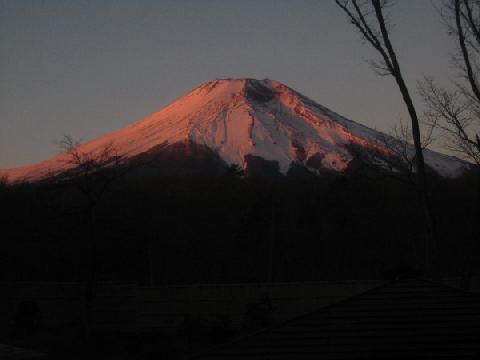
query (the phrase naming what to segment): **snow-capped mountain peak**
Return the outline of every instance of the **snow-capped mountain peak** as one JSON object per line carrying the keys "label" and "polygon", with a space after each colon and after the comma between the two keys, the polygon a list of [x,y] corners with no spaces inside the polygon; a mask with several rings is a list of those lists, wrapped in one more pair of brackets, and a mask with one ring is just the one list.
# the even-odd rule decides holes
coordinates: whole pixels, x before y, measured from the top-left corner
{"label": "snow-capped mountain peak", "polygon": [[[345,171],[354,158],[348,146],[354,145],[390,156],[395,156],[389,148],[383,145],[385,135],[343,117],[316,103],[279,82],[273,80],[237,79],[217,79],[203,84],[164,108],[131,125],[82,145],[77,149],[84,153],[95,153],[110,145],[114,147],[117,153],[127,158],[141,154],[159,145],[191,142],[204,145],[213,150],[227,163],[247,166],[247,155],[254,155],[269,160],[277,161],[281,172],[285,173],[293,161],[302,162],[311,168],[321,168],[337,171]],[[12,181],[22,180],[36,180],[64,171],[69,165],[67,154],[61,155],[34,165],[0,171]],[[465,163],[457,159],[426,150],[425,158],[428,165],[443,176],[456,176],[465,168]]]}

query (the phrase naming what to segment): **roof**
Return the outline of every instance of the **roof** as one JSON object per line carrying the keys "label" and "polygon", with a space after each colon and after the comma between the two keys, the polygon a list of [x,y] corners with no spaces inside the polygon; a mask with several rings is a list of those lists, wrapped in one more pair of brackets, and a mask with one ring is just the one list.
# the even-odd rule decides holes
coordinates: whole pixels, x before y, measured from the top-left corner
{"label": "roof", "polygon": [[364,293],[284,323],[280,325],[237,340],[195,357],[197,359],[260,359],[265,360],[288,359],[453,359],[480,359],[480,296],[443,285],[424,280],[416,279],[397,281],[375,288]]}

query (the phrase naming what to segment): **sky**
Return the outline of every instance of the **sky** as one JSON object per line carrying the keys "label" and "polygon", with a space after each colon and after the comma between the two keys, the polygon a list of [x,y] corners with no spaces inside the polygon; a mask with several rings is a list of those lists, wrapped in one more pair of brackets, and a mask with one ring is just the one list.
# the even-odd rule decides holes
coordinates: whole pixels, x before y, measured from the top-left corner
{"label": "sky", "polygon": [[[378,130],[389,132],[400,119],[409,120],[393,78],[376,76],[366,61],[376,57],[375,52],[363,42],[333,0],[103,0],[0,0],[0,169],[38,162],[59,153],[54,143],[66,134],[85,141],[125,126],[158,110],[203,83],[218,78],[269,78],[282,82],[321,104],[344,116]],[[423,106],[416,92],[417,81],[427,75],[434,76],[442,84],[448,84],[456,74],[451,68],[449,55],[454,49],[453,39],[448,38],[435,8],[440,0],[402,0],[390,11],[393,23],[392,38],[408,85],[420,110]]]}

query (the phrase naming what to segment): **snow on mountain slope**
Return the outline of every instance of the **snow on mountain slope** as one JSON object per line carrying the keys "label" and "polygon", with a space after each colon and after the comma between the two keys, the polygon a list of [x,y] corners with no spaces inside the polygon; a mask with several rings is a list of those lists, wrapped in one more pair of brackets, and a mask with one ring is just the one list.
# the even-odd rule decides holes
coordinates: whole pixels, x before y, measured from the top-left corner
{"label": "snow on mountain slope", "polygon": [[[165,145],[189,141],[207,146],[216,151],[225,162],[246,166],[245,157],[250,154],[278,162],[281,171],[285,173],[293,160],[307,162],[314,157],[321,167],[336,171],[344,171],[354,157],[348,150],[348,144],[357,144],[362,148],[373,149],[391,157],[391,151],[380,144],[385,135],[340,116],[280,83],[272,80],[236,79],[223,79],[205,83],[166,107],[129,126],[81,145],[78,150],[82,152],[99,152],[111,143],[119,155],[130,157],[143,153],[161,144]],[[10,181],[24,180],[33,181],[64,171],[68,166],[68,155],[62,154],[51,159],[33,165],[0,171],[0,175],[6,175]],[[425,154],[427,164],[443,176],[457,176],[467,165],[460,160],[430,151]]]}

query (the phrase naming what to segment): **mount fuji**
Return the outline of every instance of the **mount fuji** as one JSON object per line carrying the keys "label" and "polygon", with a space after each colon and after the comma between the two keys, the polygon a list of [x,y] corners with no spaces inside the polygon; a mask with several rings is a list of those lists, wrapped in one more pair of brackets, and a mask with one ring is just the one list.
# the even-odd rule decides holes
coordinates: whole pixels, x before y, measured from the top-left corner
{"label": "mount fuji", "polygon": [[[106,146],[112,146],[123,159],[135,158],[156,148],[161,148],[176,144],[196,144],[203,145],[212,150],[227,164],[236,164],[248,169],[249,158],[253,156],[277,162],[280,172],[286,173],[292,162],[300,162],[312,169],[324,169],[336,172],[345,172],[357,155],[351,150],[352,146],[361,149],[378,153],[388,158],[398,156],[386,144],[385,139],[393,140],[389,136],[347,119],[324,107],[277,81],[248,79],[221,79],[202,84],[179,99],[157,112],[124,128],[103,136],[79,146],[78,151],[91,154],[100,153]],[[58,175],[72,166],[67,154],[61,154],[53,158],[36,164],[10,169],[0,170],[0,176],[6,176],[9,181],[37,181],[53,175]],[[427,166],[441,176],[458,177],[469,165],[459,159],[425,149],[425,159]],[[407,146],[408,155],[413,156],[413,147]]]}

